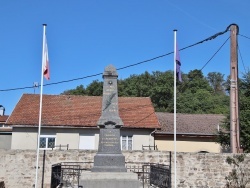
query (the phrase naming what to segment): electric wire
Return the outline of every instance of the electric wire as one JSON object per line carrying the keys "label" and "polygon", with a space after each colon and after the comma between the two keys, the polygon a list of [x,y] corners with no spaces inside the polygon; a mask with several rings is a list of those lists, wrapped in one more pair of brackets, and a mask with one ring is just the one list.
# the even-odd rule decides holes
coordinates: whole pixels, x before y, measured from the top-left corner
{"label": "electric wire", "polygon": [[243,59],[241,53],[239,46],[238,47],[238,51],[240,56],[241,62],[243,66],[245,73],[246,74],[247,73]]}
{"label": "electric wire", "polygon": [[[230,24],[224,31],[220,32],[217,33],[205,39],[193,44],[186,47],[180,49],[179,51],[181,51],[192,47],[202,43],[205,42],[212,40],[218,37],[219,36],[224,34],[229,31],[232,24]],[[139,65],[140,64],[144,64],[144,63],[152,61],[172,54],[175,52],[169,52],[169,53],[158,56],[153,58],[136,63],[119,68],[116,70],[120,70],[135,66]],[[102,75],[102,73],[98,73],[96,74],[90,75],[78,78],[67,80],[52,83],[44,84],[43,86],[57,85],[58,84],[75,81],[97,76]],[[20,90],[34,88],[34,86],[25,86],[27,87],[22,87],[6,89],[1,89],[0,92],[12,91],[16,90]],[[39,83],[38,88],[40,85]]]}
{"label": "electric wire", "polygon": [[[239,43],[237,46],[238,47],[238,51],[240,56],[241,62],[243,66],[245,73],[246,75],[247,72],[246,67],[243,60],[241,52],[239,47]],[[246,35],[238,34],[240,36],[250,40],[250,37],[244,36]]]}
{"label": "electric wire", "polygon": [[[228,37],[218,49],[211,57],[202,67],[202,68],[198,70],[201,71],[202,71],[215,56],[222,48],[226,43],[229,39],[231,37]],[[184,88],[188,86],[188,85],[192,80],[189,79],[188,81],[183,84],[181,84],[181,88],[178,90],[177,94],[180,93],[181,90],[186,89]],[[197,74],[199,73],[195,74],[194,75],[192,78],[193,79],[200,74]]]}
{"label": "electric wire", "polygon": [[[239,46],[240,45],[237,45],[238,49],[238,50],[242,64],[244,69],[246,75],[247,71],[244,63],[242,56]],[[244,36],[246,35],[238,34],[240,36],[250,40],[250,37]]]}
{"label": "electric wire", "polygon": [[244,36],[246,35],[239,34],[238,35],[248,39],[250,39],[250,37]]}
{"label": "electric wire", "polygon": [[[231,37],[227,38],[225,42],[223,42],[223,43],[218,49],[212,56],[202,67],[200,70],[200,71],[205,68],[208,64],[222,48],[226,43],[229,39]],[[187,84],[191,81],[189,80],[188,82],[184,82],[186,83],[182,85],[180,90],[178,90],[177,95],[182,89],[186,88],[184,87],[189,85]],[[129,67],[127,66],[125,67],[119,68],[119,70],[122,69]],[[134,124],[136,124],[143,120],[143,119],[137,122],[134,122]],[[100,75],[103,73],[98,73],[100,74],[96,74],[96,75]],[[199,74],[197,74],[192,78],[194,78]],[[77,79],[73,79],[69,81],[76,80]],[[145,60],[148,61],[153,60],[151,59],[149,60]],[[67,81],[63,81],[59,83],[65,82]],[[157,57],[155,58],[157,58],[161,57],[159,56]],[[135,66],[135,64],[132,65]],[[67,80],[68,83],[69,80]],[[144,117],[147,118],[147,117],[148,116]],[[144,62],[139,62],[142,63]],[[150,113],[149,116],[151,115]],[[171,53],[173,53],[172,51]],[[154,57],[153,59],[155,59]],[[130,64],[129,66],[131,66]]]}
{"label": "electric wire", "polygon": [[207,65],[215,56],[221,49],[226,43],[229,39],[230,38],[229,36],[226,40],[219,48],[212,56],[205,64],[200,70],[203,70]]}

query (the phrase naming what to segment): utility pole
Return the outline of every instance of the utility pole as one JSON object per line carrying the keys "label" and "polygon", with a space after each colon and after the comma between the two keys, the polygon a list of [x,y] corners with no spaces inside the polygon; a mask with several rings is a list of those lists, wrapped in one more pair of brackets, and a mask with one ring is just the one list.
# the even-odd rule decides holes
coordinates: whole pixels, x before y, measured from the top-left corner
{"label": "utility pole", "polygon": [[238,58],[237,37],[239,30],[238,25],[234,24],[233,23],[230,27],[230,43],[231,41],[230,48],[230,141],[231,153],[239,153],[240,151],[240,146],[239,117],[238,93]]}

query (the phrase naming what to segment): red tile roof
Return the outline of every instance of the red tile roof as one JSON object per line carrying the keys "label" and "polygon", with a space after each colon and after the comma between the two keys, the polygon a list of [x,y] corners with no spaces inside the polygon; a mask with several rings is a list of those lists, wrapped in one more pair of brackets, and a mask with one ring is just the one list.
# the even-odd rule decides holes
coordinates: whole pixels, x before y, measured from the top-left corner
{"label": "red tile roof", "polygon": [[0,124],[1,122],[5,123],[9,116],[5,115],[1,116],[0,117]]}
{"label": "red tile roof", "polygon": [[[218,129],[218,125],[222,122],[225,117],[224,115],[216,114],[177,114],[176,117],[176,130],[177,134],[186,134],[207,135],[212,135],[216,134]],[[156,112],[158,118],[161,125],[161,130],[156,132],[159,134],[173,134],[174,132],[174,114],[172,113]]]}
{"label": "red tile roof", "polygon": [[[42,126],[57,126],[90,127],[96,127],[97,122],[101,115],[102,97],[98,96],[88,96],[66,95],[43,95],[42,118]],[[118,102],[119,114],[124,124],[124,127],[139,128],[160,128],[158,120],[156,115],[151,101],[149,97],[119,97]],[[37,126],[39,119],[39,107],[40,95],[36,94],[23,94],[20,100],[17,104],[9,118],[6,124],[9,125],[20,125]]]}

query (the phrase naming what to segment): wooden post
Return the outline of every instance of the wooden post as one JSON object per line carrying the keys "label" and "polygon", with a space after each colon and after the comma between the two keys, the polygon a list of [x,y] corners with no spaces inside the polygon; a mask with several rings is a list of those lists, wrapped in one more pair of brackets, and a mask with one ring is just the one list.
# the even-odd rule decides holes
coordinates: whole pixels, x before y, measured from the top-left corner
{"label": "wooden post", "polygon": [[230,39],[231,43],[230,50],[230,141],[231,153],[239,153],[240,149],[240,142],[239,137],[240,139],[239,132],[239,113],[238,106],[239,108],[238,101],[238,56],[237,49],[238,51],[237,44],[238,27],[236,24],[232,24],[230,28],[231,34]]}

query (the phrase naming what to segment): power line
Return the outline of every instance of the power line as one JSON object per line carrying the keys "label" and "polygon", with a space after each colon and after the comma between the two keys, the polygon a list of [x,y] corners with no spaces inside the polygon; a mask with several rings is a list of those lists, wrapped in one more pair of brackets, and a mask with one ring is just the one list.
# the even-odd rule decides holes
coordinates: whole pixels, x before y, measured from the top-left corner
{"label": "power line", "polygon": [[247,73],[244,62],[243,61],[243,60],[239,46],[238,44],[238,49],[241,61],[246,75],[246,73]]}
{"label": "power line", "polygon": [[[247,73],[247,71],[243,60],[241,52],[239,47],[239,43],[238,46],[238,50],[242,64],[244,69],[245,73]],[[250,37],[244,36],[246,35],[239,34],[238,35],[247,39],[250,39]]]}
{"label": "power line", "polygon": [[[226,43],[229,39],[230,38],[229,36],[226,40],[219,48],[212,56],[203,66],[201,69],[198,70],[202,71],[207,65],[215,56],[221,49]],[[185,89],[186,85],[187,87],[188,85],[191,81],[192,80],[189,80],[183,84],[177,93],[177,95],[180,91],[181,90]],[[194,75],[192,78],[192,79],[196,77],[196,76],[200,74],[197,74],[199,73],[195,74]]]}
{"label": "power line", "polygon": [[[203,40],[188,46],[183,48],[178,51],[181,51],[187,49],[202,43],[205,42],[212,40],[218,37],[219,36],[224,34],[229,31],[230,27],[233,24],[230,24],[224,31],[220,32],[217,33]],[[175,52],[169,52],[169,53],[158,56],[153,58],[136,63],[119,68],[116,70],[120,70],[135,66],[140,65],[138,64],[143,64],[147,62],[153,61],[160,58],[173,54]],[[90,75],[78,78],[67,80],[52,83],[44,84],[43,86],[55,85],[63,83],[70,82],[74,81],[88,78],[97,76],[102,75],[102,73],[98,73],[96,74]],[[30,89],[34,87],[35,86],[28,86],[24,87],[20,87],[16,88],[4,89],[0,90],[0,92],[8,91],[21,90],[26,89]]]}
{"label": "power line", "polygon": [[[245,73],[247,72],[246,69],[242,56],[239,46],[238,44],[238,50],[242,64],[244,69]],[[239,34],[238,35],[247,39],[250,39],[250,37],[244,36],[246,35]]]}
{"label": "power line", "polygon": [[238,35],[248,39],[250,39],[250,37],[245,36],[240,34],[238,34]]}
{"label": "power line", "polygon": [[207,62],[208,63],[204,63],[206,64],[199,70],[203,70],[206,66],[215,56],[221,49],[226,43],[229,39],[230,38],[229,36],[226,40],[220,47],[213,55]]}

